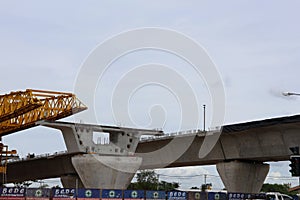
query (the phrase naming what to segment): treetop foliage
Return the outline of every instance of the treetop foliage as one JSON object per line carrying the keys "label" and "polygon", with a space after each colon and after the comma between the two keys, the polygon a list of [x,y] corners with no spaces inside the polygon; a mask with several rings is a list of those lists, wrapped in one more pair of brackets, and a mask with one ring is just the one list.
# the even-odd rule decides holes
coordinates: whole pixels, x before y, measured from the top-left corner
{"label": "treetop foliage", "polygon": [[175,182],[170,183],[165,181],[159,181],[158,173],[157,175],[154,170],[142,170],[136,174],[136,178],[137,182],[134,182],[129,185],[128,189],[141,190],[161,190],[168,191],[173,190],[179,187],[180,186],[179,183]]}

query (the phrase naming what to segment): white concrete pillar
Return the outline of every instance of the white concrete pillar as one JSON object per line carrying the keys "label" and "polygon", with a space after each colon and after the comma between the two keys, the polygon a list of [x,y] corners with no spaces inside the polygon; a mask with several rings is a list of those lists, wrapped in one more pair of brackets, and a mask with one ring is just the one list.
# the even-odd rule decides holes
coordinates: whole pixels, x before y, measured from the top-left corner
{"label": "white concrete pillar", "polygon": [[106,156],[95,154],[85,154],[72,157],[72,163],[83,184],[85,188],[90,188],[113,189],[126,189],[130,183],[136,172],[139,169],[142,162],[142,158],[138,157],[116,156]]}
{"label": "white concrete pillar", "polygon": [[269,171],[269,164],[257,163],[246,162],[236,161],[227,162],[219,163],[216,165],[219,174],[228,192],[249,193],[259,193],[267,175]]}

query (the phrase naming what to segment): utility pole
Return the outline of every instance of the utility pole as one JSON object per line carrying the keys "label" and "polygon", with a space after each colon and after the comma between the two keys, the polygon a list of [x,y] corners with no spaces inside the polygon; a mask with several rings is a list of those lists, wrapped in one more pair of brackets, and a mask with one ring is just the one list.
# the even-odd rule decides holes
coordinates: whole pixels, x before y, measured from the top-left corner
{"label": "utility pole", "polygon": [[159,174],[157,174],[158,181],[157,186],[157,190],[159,190]]}
{"label": "utility pole", "polygon": [[76,198],[75,196],[76,200],[78,199],[78,177],[76,177],[75,188],[75,192]]}
{"label": "utility pole", "polygon": [[205,133],[206,129],[205,124],[206,118],[205,120],[206,116],[206,106],[204,103],[203,108],[203,130]]}

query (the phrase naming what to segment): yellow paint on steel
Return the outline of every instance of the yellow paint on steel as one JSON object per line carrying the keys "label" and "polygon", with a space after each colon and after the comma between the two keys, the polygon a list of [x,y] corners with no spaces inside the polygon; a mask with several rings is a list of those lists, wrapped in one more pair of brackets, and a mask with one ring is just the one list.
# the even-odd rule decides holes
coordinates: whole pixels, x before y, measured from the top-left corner
{"label": "yellow paint on steel", "polygon": [[7,170],[5,169],[7,169],[6,166],[0,166],[0,173],[4,173],[5,174]]}
{"label": "yellow paint on steel", "polygon": [[4,95],[0,95],[0,137],[14,132],[26,129],[31,127],[36,126],[36,122],[42,120],[57,120],[71,115],[82,111],[88,109],[74,94],[70,93],[50,91],[28,89],[25,91],[13,92]]}
{"label": "yellow paint on steel", "polygon": [[3,182],[5,182],[7,169],[7,163],[8,159],[16,155],[17,153],[17,151],[15,150],[10,150],[9,152],[8,147],[9,146],[2,144],[4,143],[0,143],[0,174],[3,174]]}
{"label": "yellow paint on steel", "polygon": [[42,106],[42,102],[41,102],[30,97],[32,96],[30,92],[24,92],[20,91],[22,92],[12,92],[9,94],[4,95],[0,95],[0,122],[2,122],[12,118],[16,117],[29,111],[37,108],[41,106]]}

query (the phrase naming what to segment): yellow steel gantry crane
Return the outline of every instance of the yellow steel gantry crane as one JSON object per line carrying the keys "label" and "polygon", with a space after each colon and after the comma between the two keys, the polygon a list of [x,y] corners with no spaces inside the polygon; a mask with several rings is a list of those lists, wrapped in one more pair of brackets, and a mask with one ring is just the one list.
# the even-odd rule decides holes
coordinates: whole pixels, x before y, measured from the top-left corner
{"label": "yellow steel gantry crane", "polygon": [[[22,130],[32,127],[37,126],[36,122],[42,120],[57,120],[71,115],[82,111],[88,109],[74,94],[70,93],[49,91],[28,89],[25,91],[12,92],[4,95],[0,95],[0,141],[2,136],[6,135]],[[13,157],[17,153],[15,150],[9,151],[7,146],[0,142],[0,173],[6,174],[6,169],[7,159]]]}
{"label": "yellow steel gantry crane", "polygon": [[14,132],[26,129],[31,127],[36,126],[36,122],[42,120],[57,120],[71,115],[82,111],[88,109],[74,94],[70,93],[59,92],[39,90],[28,89],[25,91],[13,92],[4,95],[0,95],[0,137]]}

